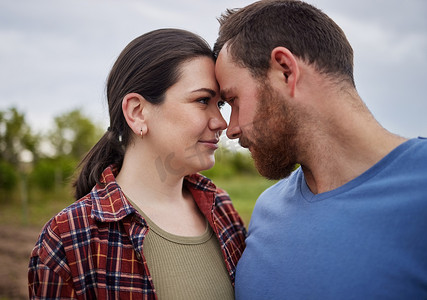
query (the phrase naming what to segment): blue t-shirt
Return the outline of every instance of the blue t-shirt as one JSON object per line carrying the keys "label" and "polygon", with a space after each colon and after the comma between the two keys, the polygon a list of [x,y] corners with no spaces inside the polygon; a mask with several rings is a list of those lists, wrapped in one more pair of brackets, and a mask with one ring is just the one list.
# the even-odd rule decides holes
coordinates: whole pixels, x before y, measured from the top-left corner
{"label": "blue t-shirt", "polygon": [[257,201],[250,223],[246,249],[237,267],[236,280],[236,299],[296,299],[427,299],[427,139],[418,138],[405,142],[360,176],[335,190],[315,195],[308,188],[301,168],[294,172],[289,178],[282,180],[264,192]]}

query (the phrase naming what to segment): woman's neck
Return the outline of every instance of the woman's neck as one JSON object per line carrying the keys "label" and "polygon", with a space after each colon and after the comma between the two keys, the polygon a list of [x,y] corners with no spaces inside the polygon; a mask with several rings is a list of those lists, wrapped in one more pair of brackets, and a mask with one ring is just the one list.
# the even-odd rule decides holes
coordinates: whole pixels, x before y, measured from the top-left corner
{"label": "woman's neck", "polygon": [[161,163],[160,159],[154,159],[147,155],[135,155],[134,151],[131,150],[126,152],[122,166],[122,167],[116,179],[125,194],[132,197],[133,201],[138,201],[138,195],[144,195],[144,198],[149,199],[156,199],[156,201],[174,201],[183,197],[183,180],[184,176],[177,175],[169,173],[163,169],[161,169]]}
{"label": "woman's neck", "polygon": [[159,162],[155,157],[141,151],[133,149],[128,149],[125,156],[122,167],[116,178],[117,182],[126,196],[134,203],[158,226],[164,230],[173,234],[185,236],[197,236],[202,234],[205,230],[205,220],[193,198],[192,194],[183,185],[184,175],[178,175],[171,172],[165,174],[159,171]]}

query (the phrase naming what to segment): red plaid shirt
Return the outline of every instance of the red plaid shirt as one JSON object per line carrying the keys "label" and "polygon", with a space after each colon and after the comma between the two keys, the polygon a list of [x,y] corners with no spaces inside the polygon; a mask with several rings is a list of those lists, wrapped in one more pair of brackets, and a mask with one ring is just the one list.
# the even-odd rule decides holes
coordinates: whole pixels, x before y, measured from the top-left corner
{"label": "red plaid shirt", "polygon": [[[54,217],[45,225],[31,254],[28,277],[30,298],[35,299],[157,299],[155,289],[143,253],[143,240],[149,229],[146,222],[127,200],[115,180],[116,170],[109,166],[101,175],[101,185],[96,185],[91,193],[72,204]],[[197,204],[213,229],[220,243],[226,266],[234,286],[235,268],[245,246],[246,231],[227,194],[214,186],[210,180],[197,174],[186,177],[184,183],[191,192]]]}

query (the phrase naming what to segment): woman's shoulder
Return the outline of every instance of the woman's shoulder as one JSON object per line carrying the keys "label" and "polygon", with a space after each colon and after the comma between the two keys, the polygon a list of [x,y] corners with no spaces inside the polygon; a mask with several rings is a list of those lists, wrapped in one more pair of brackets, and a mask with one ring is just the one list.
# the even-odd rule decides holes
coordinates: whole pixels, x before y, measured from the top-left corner
{"label": "woman's shoulder", "polygon": [[86,219],[90,218],[93,204],[92,205],[93,200],[90,196],[90,193],[82,198],[74,202],[55,215],[52,219],[56,219],[57,224],[67,223],[66,222],[76,223],[75,226],[80,226],[85,225],[81,221],[82,219]]}
{"label": "woman's shoulder", "polygon": [[42,229],[40,234],[39,243],[41,239],[52,239],[60,241],[62,239],[61,236],[72,230],[78,230],[87,225],[91,218],[92,200],[89,196],[85,196],[66,207],[59,212],[55,215],[46,223]]}
{"label": "woman's shoulder", "polygon": [[84,197],[65,208],[55,215],[45,224],[40,233],[37,241],[31,253],[30,267],[35,269],[44,266],[56,272],[64,278],[67,278],[70,274],[66,252],[67,247],[74,242],[75,233],[80,232],[84,232],[83,228],[90,222],[90,197]]}

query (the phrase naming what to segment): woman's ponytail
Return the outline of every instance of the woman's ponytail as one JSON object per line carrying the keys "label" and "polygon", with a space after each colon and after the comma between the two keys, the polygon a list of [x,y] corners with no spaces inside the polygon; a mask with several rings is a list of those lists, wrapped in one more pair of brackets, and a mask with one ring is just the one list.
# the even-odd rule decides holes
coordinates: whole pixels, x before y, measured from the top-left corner
{"label": "woman's ponytail", "polygon": [[93,148],[88,152],[79,165],[80,172],[73,185],[75,189],[75,196],[77,200],[89,193],[97,182],[98,184],[102,173],[108,166],[113,164],[120,169],[122,165],[124,156],[124,148],[121,142],[121,137],[116,135],[110,128]]}

